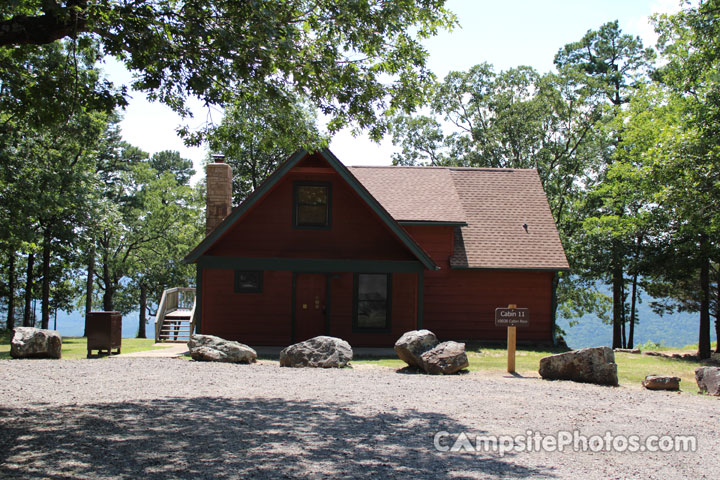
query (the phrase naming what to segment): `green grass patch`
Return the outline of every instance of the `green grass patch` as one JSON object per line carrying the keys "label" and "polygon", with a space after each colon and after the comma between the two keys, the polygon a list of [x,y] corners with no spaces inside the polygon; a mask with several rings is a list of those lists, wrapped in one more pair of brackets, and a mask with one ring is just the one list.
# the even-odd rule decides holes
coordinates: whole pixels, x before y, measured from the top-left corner
{"label": "green grass patch", "polygon": [[[684,360],[626,353],[616,353],[615,358],[618,365],[618,377],[620,385],[638,385],[649,374],[671,375],[682,378],[681,389],[694,393],[696,389],[694,370],[701,364]],[[507,352],[504,347],[494,346],[475,347],[467,346],[467,353],[471,372],[483,371],[501,374],[505,373],[507,368]],[[560,352],[553,349],[524,349],[520,347],[516,353],[516,373],[525,376],[537,376],[540,358]],[[361,364],[374,365],[400,369],[407,365],[396,357],[389,358],[359,359],[353,360],[352,364]]]}
{"label": "green grass patch", "polygon": [[[87,339],[84,337],[63,337],[62,354],[62,359],[78,359],[87,357]],[[167,347],[154,347],[155,339],[122,338],[121,353],[128,353],[166,348]],[[0,360],[5,359],[10,359],[10,343],[12,336],[12,332],[6,331],[0,331]],[[94,350],[95,355],[98,352]]]}
{"label": "green grass patch", "polygon": [[[484,346],[480,347],[468,345],[466,349],[470,366],[469,371],[493,371],[502,372],[506,371],[507,365],[507,352],[504,347],[494,346]],[[560,350],[548,349],[518,349],[516,352],[516,369],[517,373],[537,371],[540,358],[560,352]],[[407,365],[398,358],[393,356],[388,358],[361,358],[353,360],[353,364],[368,364],[396,368],[402,368]]]}
{"label": "green grass patch", "polygon": [[676,376],[681,378],[680,388],[687,391],[696,392],[697,388],[694,371],[701,364],[698,362],[691,362],[684,360],[625,353],[616,353],[615,356],[618,367],[618,377],[621,385],[639,384],[648,374],[655,374],[672,376]]}
{"label": "green grass patch", "polygon": [[[698,350],[698,344],[692,344],[682,347],[682,350],[686,350],[691,351],[693,352]],[[717,342],[712,342],[711,345],[711,349],[714,353],[715,352],[717,348]],[[674,350],[671,348],[667,349],[670,350]]]}

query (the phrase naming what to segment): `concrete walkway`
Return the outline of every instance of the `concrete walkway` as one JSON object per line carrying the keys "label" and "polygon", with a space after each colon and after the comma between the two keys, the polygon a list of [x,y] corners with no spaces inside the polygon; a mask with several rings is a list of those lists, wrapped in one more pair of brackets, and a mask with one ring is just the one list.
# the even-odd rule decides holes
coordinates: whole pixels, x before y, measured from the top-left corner
{"label": "concrete walkway", "polygon": [[164,347],[158,349],[134,352],[125,354],[115,355],[111,357],[115,358],[163,358],[180,357],[189,351],[186,343],[157,343],[152,346],[155,347]]}

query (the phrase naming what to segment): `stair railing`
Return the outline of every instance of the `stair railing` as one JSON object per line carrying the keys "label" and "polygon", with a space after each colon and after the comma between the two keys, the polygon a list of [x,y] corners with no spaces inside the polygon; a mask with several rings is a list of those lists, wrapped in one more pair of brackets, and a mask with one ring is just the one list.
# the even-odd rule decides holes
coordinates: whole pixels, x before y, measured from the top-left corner
{"label": "stair railing", "polygon": [[195,327],[196,320],[195,316],[196,310],[196,301],[194,297],[193,299],[193,303],[190,315],[191,320],[189,332],[188,336],[191,337],[193,334]]}
{"label": "stair railing", "polygon": [[195,297],[195,288],[191,287],[175,287],[170,289],[164,290],[161,299],[156,315],[155,330],[155,341],[160,342],[160,335],[165,319],[166,315],[180,309],[186,309],[191,310],[191,327],[190,332],[192,332],[194,327]]}
{"label": "stair railing", "polygon": [[161,299],[158,309],[155,316],[155,339],[156,343],[160,341],[160,334],[162,327],[163,322],[164,324],[164,319],[166,312],[167,299],[169,290],[164,290]]}

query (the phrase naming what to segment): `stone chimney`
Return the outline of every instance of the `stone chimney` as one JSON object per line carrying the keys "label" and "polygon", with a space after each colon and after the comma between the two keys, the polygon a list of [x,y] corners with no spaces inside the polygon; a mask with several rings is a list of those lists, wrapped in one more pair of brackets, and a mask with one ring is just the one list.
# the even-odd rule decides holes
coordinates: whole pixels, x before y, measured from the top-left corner
{"label": "stone chimney", "polygon": [[206,235],[213,231],[217,225],[221,223],[230,213],[232,209],[232,170],[230,166],[224,162],[224,155],[213,155],[214,163],[211,163],[206,166],[207,191],[206,196]]}

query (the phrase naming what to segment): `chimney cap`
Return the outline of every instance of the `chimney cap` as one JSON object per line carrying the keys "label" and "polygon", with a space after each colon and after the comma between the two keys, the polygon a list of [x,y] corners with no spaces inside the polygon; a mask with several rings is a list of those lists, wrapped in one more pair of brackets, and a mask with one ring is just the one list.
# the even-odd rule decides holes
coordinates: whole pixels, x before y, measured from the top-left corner
{"label": "chimney cap", "polygon": [[225,157],[225,155],[223,154],[212,154],[211,156],[213,159],[215,163],[224,163]]}

